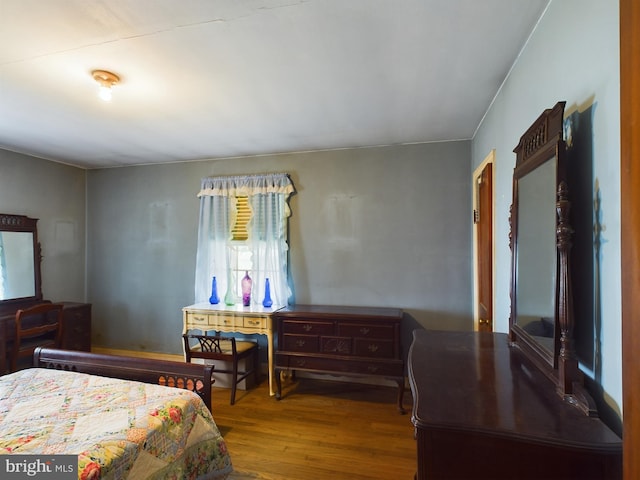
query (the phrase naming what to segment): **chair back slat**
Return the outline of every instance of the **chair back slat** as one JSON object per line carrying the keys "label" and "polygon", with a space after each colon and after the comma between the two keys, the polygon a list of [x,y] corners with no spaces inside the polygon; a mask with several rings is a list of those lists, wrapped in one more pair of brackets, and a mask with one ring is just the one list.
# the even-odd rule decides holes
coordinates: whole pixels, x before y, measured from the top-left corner
{"label": "chair back slat", "polygon": [[63,304],[51,303],[43,303],[27,308],[17,310],[15,318],[15,336],[9,352],[10,368],[12,372],[18,370],[18,360],[22,358],[31,358],[36,347],[41,346],[50,346],[56,348],[60,348],[62,340]]}
{"label": "chair back slat", "polygon": [[[203,335],[193,334],[183,334],[184,350],[186,362],[190,362],[194,358],[231,362],[231,369],[215,368],[214,373],[223,373],[232,375],[231,386],[231,406],[235,401],[236,388],[238,383],[251,375],[255,376],[257,382],[259,374],[259,351],[257,343],[247,341],[239,342],[233,337],[207,334]],[[238,362],[241,359],[248,358],[249,356],[253,357],[253,363],[243,371],[239,371]],[[238,343],[242,348],[238,350]]]}

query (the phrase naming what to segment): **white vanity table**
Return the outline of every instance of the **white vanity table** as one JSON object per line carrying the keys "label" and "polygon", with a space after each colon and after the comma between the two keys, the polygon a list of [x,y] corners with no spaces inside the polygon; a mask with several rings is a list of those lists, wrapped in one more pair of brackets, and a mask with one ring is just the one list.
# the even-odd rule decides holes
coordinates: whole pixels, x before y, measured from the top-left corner
{"label": "white vanity table", "polygon": [[268,374],[270,395],[275,396],[274,383],[274,332],[272,314],[284,307],[274,306],[267,308],[257,305],[246,307],[240,305],[212,304],[204,302],[183,307],[183,334],[190,330],[215,331],[230,333],[253,334],[266,335],[268,350]]}

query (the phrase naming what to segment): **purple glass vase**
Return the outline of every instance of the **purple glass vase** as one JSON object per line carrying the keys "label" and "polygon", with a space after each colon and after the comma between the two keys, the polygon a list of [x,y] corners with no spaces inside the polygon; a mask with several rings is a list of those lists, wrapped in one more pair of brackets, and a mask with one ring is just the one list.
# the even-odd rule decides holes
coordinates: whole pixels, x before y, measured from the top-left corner
{"label": "purple glass vase", "polygon": [[247,271],[246,271],[244,276],[241,282],[242,294],[243,306],[250,306],[251,302],[251,298],[252,280]]}

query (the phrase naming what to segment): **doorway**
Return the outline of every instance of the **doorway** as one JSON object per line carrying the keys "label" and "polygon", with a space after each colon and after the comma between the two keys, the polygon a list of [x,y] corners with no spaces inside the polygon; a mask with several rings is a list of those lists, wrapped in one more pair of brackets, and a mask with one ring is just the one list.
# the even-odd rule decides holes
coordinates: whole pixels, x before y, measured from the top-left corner
{"label": "doorway", "polygon": [[473,193],[473,241],[474,273],[474,331],[493,332],[494,278],[494,187],[494,170],[495,150],[492,150],[474,172],[472,177]]}

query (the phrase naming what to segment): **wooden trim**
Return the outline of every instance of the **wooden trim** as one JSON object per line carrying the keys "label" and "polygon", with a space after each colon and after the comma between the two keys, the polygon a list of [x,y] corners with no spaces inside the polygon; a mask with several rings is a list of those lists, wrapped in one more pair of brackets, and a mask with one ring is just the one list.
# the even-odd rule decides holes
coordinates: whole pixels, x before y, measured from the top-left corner
{"label": "wooden trim", "polygon": [[640,376],[640,31],[637,27],[640,23],[640,4],[635,0],[620,0],[620,118],[621,152],[620,163],[621,185],[621,241],[622,327],[623,401],[623,479],[634,480],[640,478],[640,457],[637,453],[640,442],[640,384],[637,380]]}
{"label": "wooden trim", "polygon": [[[495,216],[496,194],[496,179],[495,154],[496,150],[492,149],[482,162],[474,171],[472,175],[472,211],[474,215],[478,208],[477,185],[477,181],[488,164],[492,164],[492,207],[491,211],[492,215],[492,243],[493,247],[492,264],[493,273],[496,271],[495,261],[496,257],[495,250],[495,242],[496,236],[495,231],[496,225]],[[479,328],[479,322],[478,299],[479,295],[478,266],[479,259],[478,252],[478,240],[477,229],[475,222],[472,229],[473,239],[473,309],[474,307],[473,315],[474,329],[476,332]],[[492,301],[494,312],[492,320],[492,329],[495,328],[495,309],[496,305],[495,290],[495,276],[494,274],[492,289]]]}

